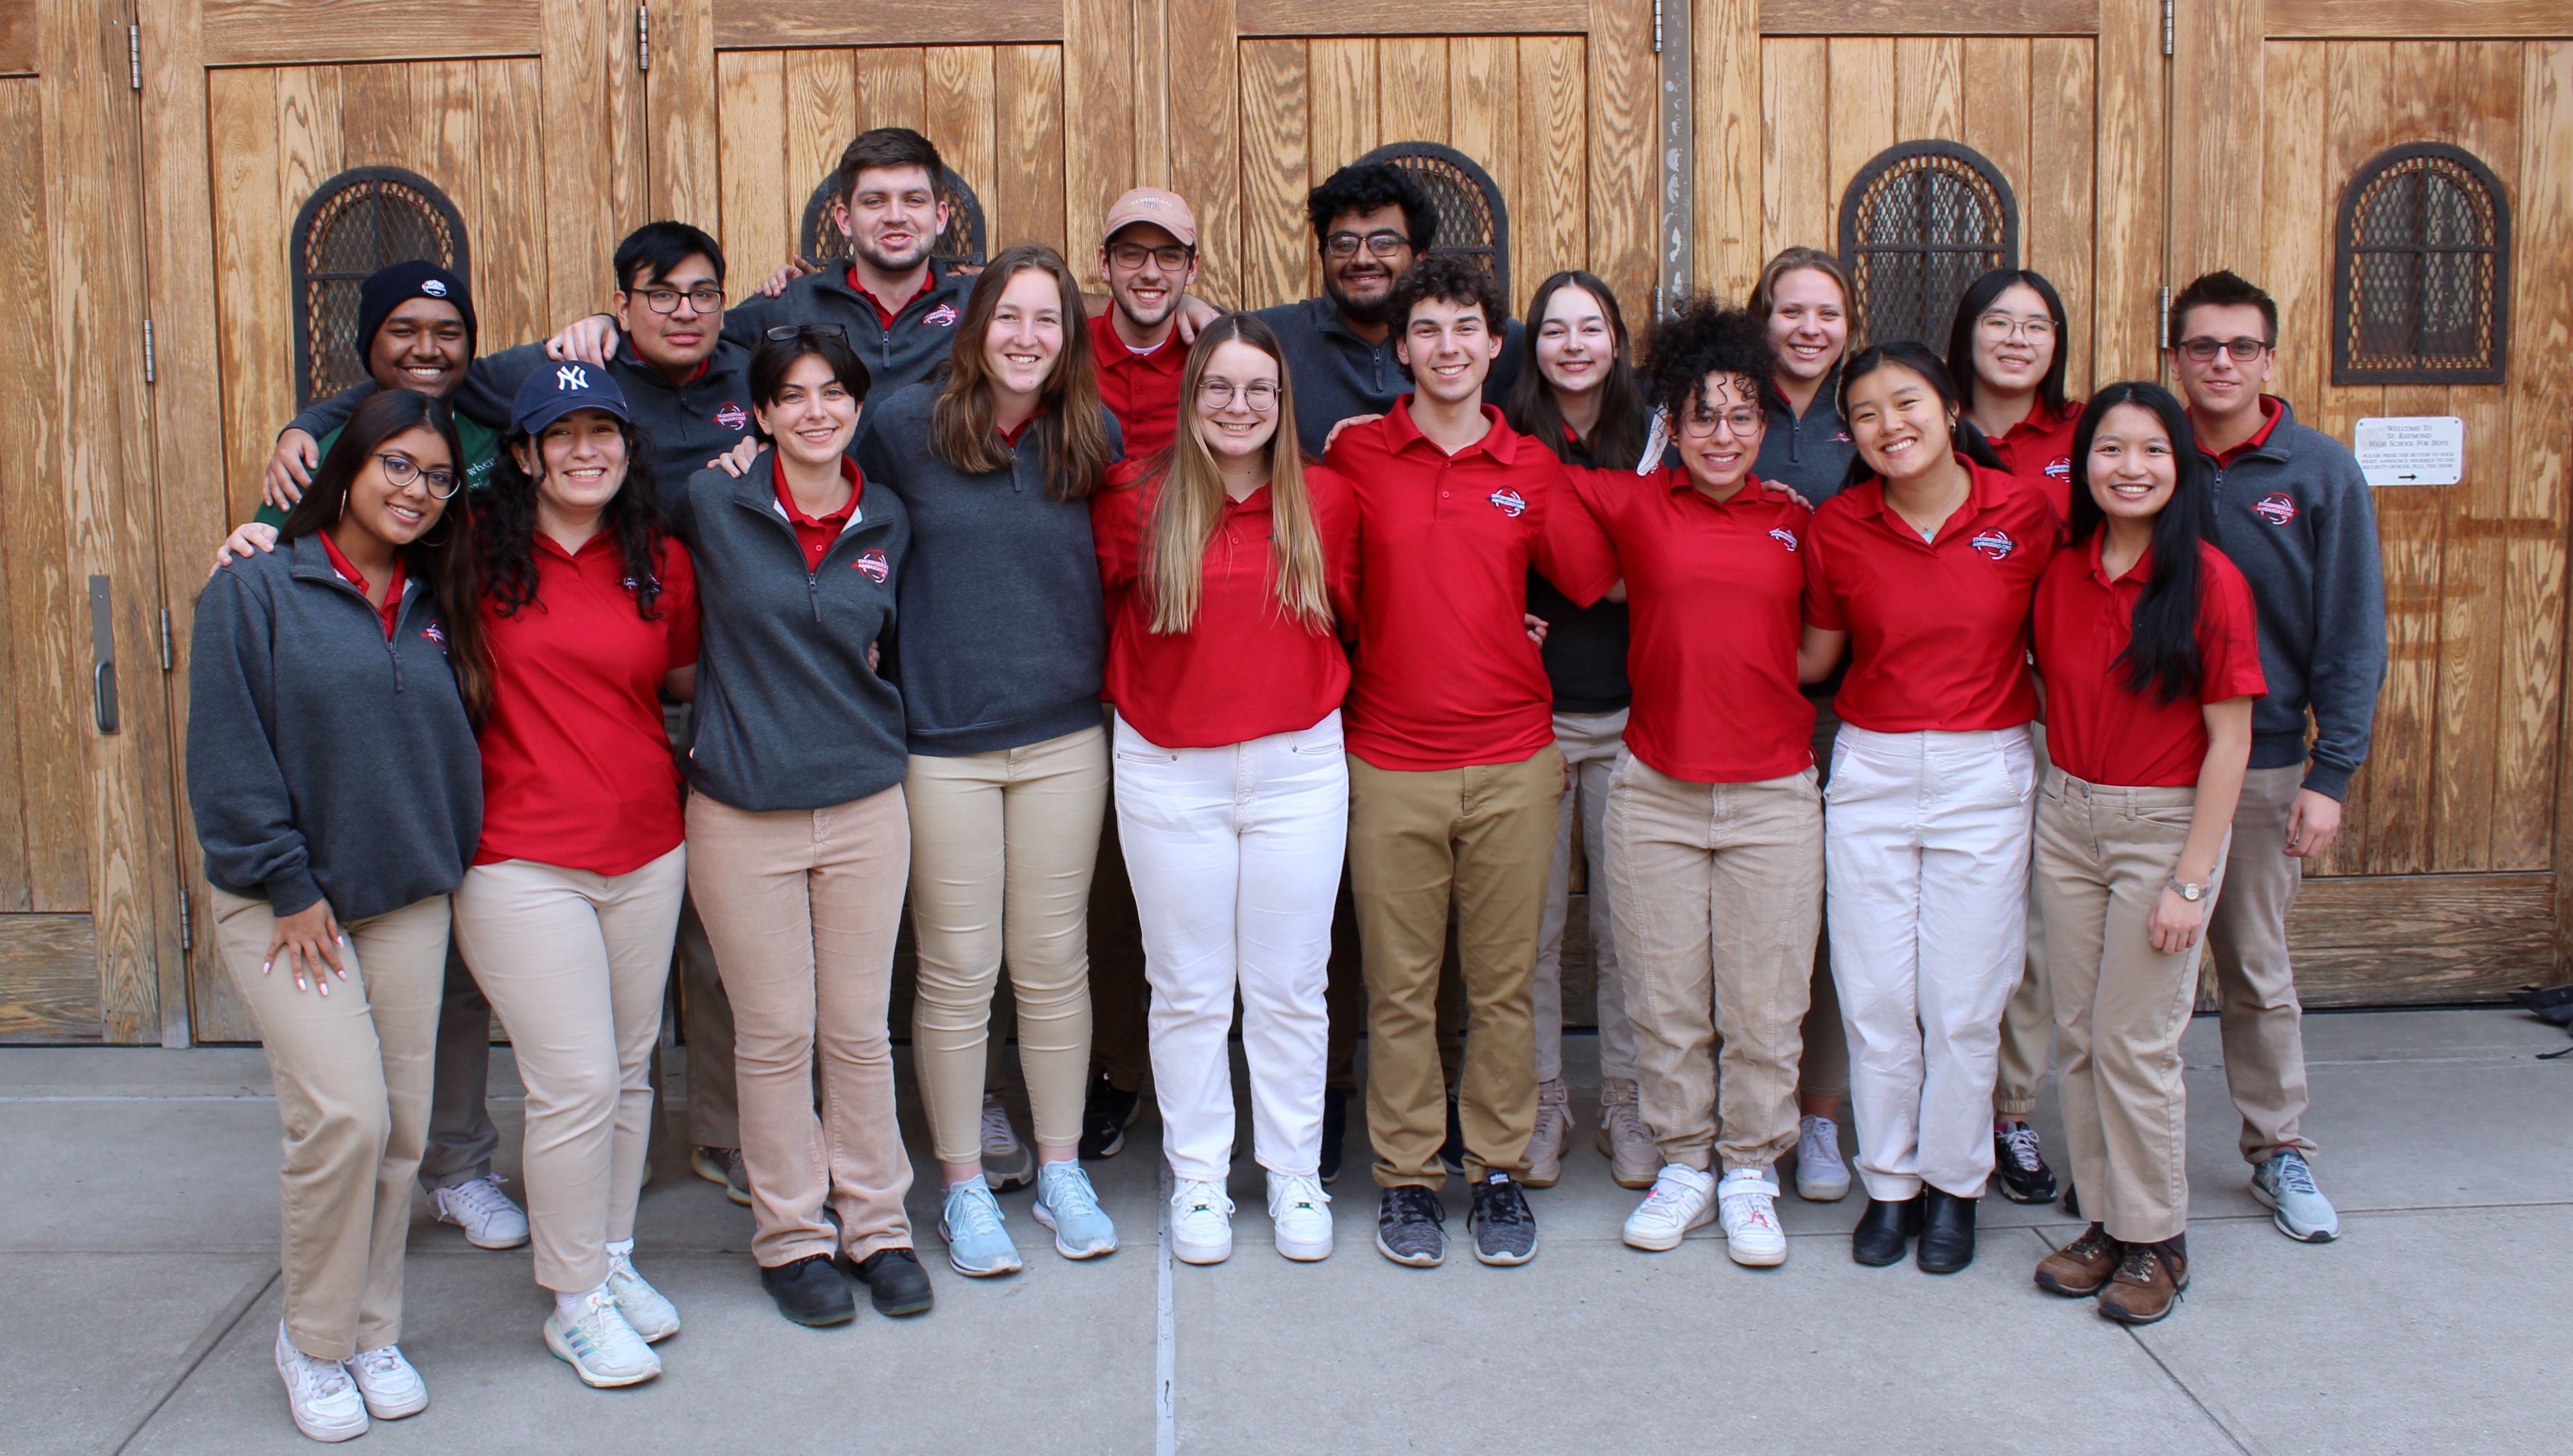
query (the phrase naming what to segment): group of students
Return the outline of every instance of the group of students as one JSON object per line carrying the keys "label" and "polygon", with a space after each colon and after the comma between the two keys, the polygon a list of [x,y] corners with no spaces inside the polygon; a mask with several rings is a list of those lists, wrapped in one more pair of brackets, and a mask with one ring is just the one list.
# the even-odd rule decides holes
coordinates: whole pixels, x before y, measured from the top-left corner
{"label": "group of students", "polygon": [[[1291,1260],[1327,1257],[1353,1039],[1363,1025],[1379,1253],[1406,1266],[1444,1261],[1447,1176],[1463,1174],[1474,1257],[1523,1264],[1573,1129],[1562,1070],[1560,956],[1572,838],[1584,847],[1599,980],[1602,1151],[1640,1200],[1623,1238],[1662,1251],[1713,1221],[1738,1263],[1783,1263],[1781,1161],[1812,1200],[1845,1195],[1840,1101],[1853,1103],[1862,1263],[1964,1268],[1988,1180],[2025,1202],[2057,1193],[2028,1121],[2055,1037],[2081,1233],[2035,1279],[2130,1323],[2162,1318],[2188,1280],[2180,1041],[2209,944],[2252,1190],[2300,1240],[2338,1231],[2306,1163],[2299,1016],[2282,931],[2300,860],[2329,845],[2386,655],[2372,510],[2351,456],[2264,393],[2277,327],[2267,296],[2219,272],[2173,300],[2168,348],[2184,399],[2144,381],[2066,399],[2066,311],[2042,276],[1998,271],[1967,292],[1946,357],[1905,342],[1848,353],[1857,300],[1837,260],[1799,247],[1770,262],[1746,308],[1689,300],[1636,347],[1609,286],[1577,271],[1544,280],[1519,324],[1488,271],[1435,245],[1427,197],[1396,167],[1346,166],[1309,197],[1322,297],[1228,315],[1195,300],[1197,227],[1179,196],[1132,191],[1106,218],[1097,298],[1048,247],[1013,246],[976,272],[937,266],[939,156],[916,132],[879,128],[851,143],[837,177],[848,266],[792,265],[729,307],[720,248],[684,223],[647,224],[615,254],[616,312],[478,359],[466,282],[422,263],[368,281],[358,333],[374,381],[307,411],[279,440],[262,518],[234,532],[195,616],[188,774],[226,965],[259,1019],[286,1125],[281,1373],[300,1429],[336,1441],[427,1404],[398,1342],[411,1189],[427,1150],[482,1090],[445,1044],[487,1000],[525,1081],[524,1216],[480,1167],[434,1203],[486,1247],[531,1238],[547,1348],[595,1387],[650,1380],[681,1316],[635,1267],[634,1212],[652,1135],[652,1062],[678,945],[692,1100],[737,1110],[737,1129],[696,1122],[697,1168],[751,1206],[759,1277],[786,1319],[817,1326],[853,1318],[852,1275],[887,1315],[932,1305],[909,1217],[888,1012],[897,926],[909,914],[919,950],[912,1047],[951,1267],[976,1277],[1022,1268],[999,1193],[1019,1181],[1066,1259],[1119,1247],[1081,1160],[1115,1151],[1137,1093],[1095,1066],[1090,917],[1107,813],[1140,928],[1149,998],[1100,995],[1100,1022],[1141,1021],[1172,1173],[1172,1252],[1200,1264],[1232,1252],[1236,998],[1275,1247]],[[1004,965],[1034,1132],[1031,1158],[990,1094]]]}

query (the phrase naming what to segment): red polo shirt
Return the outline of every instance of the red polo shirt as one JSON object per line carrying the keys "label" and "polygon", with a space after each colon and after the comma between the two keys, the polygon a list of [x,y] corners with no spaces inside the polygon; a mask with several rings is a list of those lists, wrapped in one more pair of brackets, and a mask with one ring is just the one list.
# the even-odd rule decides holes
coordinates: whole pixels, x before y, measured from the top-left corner
{"label": "red polo shirt", "polygon": [[1835,496],[1817,509],[1805,550],[1808,622],[1851,636],[1851,667],[1835,703],[1840,718],[1863,728],[1887,733],[1990,730],[2022,725],[2036,717],[2037,703],[2026,661],[2029,615],[2037,581],[2060,542],[2063,526],[2035,487],[1958,457],[1972,478],[1968,497],[1928,542],[1886,502],[1882,480],[1870,479]]}
{"label": "red polo shirt", "polygon": [[2029,414],[1999,437],[1989,441],[2009,472],[2039,488],[2062,521],[2070,521],[2070,494],[2076,476],[2072,454],[2074,435],[2084,409],[2079,401],[2068,401],[2061,412],[2049,412],[2042,400],[2035,403]]}
{"label": "red polo shirt", "polygon": [[[1272,492],[1266,485],[1241,502],[1226,501],[1204,555],[1199,609],[1190,630],[1172,635],[1153,631],[1150,593],[1142,581],[1145,536],[1162,481],[1133,458],[1113,466],[1090,508],[1110,627],[1104,696],[1142,737],[1165,748],[1221,747],[1311,727],[1341,705],[1350,680],[1347,657],[1330,625],[1315,631],[1284,613],[1277,600]],[[1355,549],[1356,509],[1348,484],[1325,468],[1307,465],[1303,475],[1336,613],[1347,609],[1347,571]]]}
{"label": "red polo shirt", "polygon": [[2156,694],[2136,692],[2118,658],[2131,642],[2135,609],[2152,572],[2149,549],[2124,576],[2111,581],[2101,558],[2107,532],[2100,530],[2082,547],[2062,551],[2046,570],[2036,597],[2034,636],[2038,669],[2047,687],[2048,755],[2065,773],[2095,784],[2134,787],[2194,785],[2210,743],[2202,712],[2203,705],[2266,692],[2259,660],[2254,602],[2242,573],[2214,546],[2201,541],[2196,641],[2202,666],[2199,690],[2165,705]]}
{"label": "red polo shirt", "polygon": [[[407,567],[397,551],[384,602],[376,608],[383,622],[386,639],[390,642],[394,636],[407,581]],[[328,531],[317,531],[336,573],[363,593],[369,590],[370,581],[344,554]]]}
{"label": "red polo shirt", "polygon": [[1651,475],[1572,468],[1567,474],[1611,540],[1627,586],[1631,637],[1627,668],[1634,695],[1624,741],[1637,758],[1670,777],[1701,783],[1753,783],[1795,774],[1810,766],[1815,708],[1797,686],[1796,659],[1803,628],[1804,564],[1800,553],[1812,513],[1785,491],[1750,479],[1722,503],[1696,489],[1686,471],[1665,465]]}
{"label": "red polo shirt", "polygon": [[1525,635],[1526,573],[1531,565],[1579,605],[1594,601],[1617,578],[1614,552],[1572,490],[1554,453],[1508,428],[1497,407],[1482,405],[1489,432],[1452,456],[1419,433],[1404,394],[1383,417],[1342,429],[1326,458],[1351,483],[1358,508],[1357,658],[1345,723],[1348,751],[1380,769],[1424,771],[1524,761],[1551,743],[1551,689],[1538,649]]}
{"label": "red polo shirt", "polygon": [[679,773],[665,734],[658,693],[667,672],[698,660],[698,608],[690,556],[676,540],[661,544],[656,621],[639,617],[620,546],[604,531],[570,554],[540,531],[534,541],[537,599],[504,617],[485,599],[481,611],[494,665],[493,701],[480,741],[484,786],[482,836],[474,864],[517,859],[612,876],[638,869],[679,845],[683,834]]}
{"label": "red polo shirt", "polygon": [[863,284],[854,263],[848,267],[846,279],[849,288],[868,300],[877,313],[883,328],[889,333],[900,314],[909,304],[932,290],[937,282],[934,268],[924,268],[920,287],[907,297],[891,304],[879,298]]}
{"label": "red polo shirt", "polygon": [[774,459],[773,470],[775,490],[779,504],[794,531],[810,570],[816,570],[832,545],[845,530],[857,508],[863,489],[863,480],[855,461],[843,455],[840,461],[841,472],[852,486],[849,500],[837,511],[818,517],[807,515],[797,506],[783,469],[782,457]]}
{"label": "red polo shirt", "polygon": [[2273,396],[2263,394],[2258,397],[2257,403],[2262,415],[2262,423],[2251,436],[2234,446],[2211,456],[2219,467],[2228,466],[2243,455],[2263,445],[2272,433],[2282,413],[2280,401]]}
{"label": "red polo shirt", "polygon": [[1148,353],[1134,351],[1120,337],[1111,318],[1105,315],[1090,322],[1089,332],[1102,401],[1120,422],[1127,457],[1140,458],[1170,446],[1174,441],[1179,416],[1181,377],[1190,349],[1179,342],[1176,331],[1160,347]]}

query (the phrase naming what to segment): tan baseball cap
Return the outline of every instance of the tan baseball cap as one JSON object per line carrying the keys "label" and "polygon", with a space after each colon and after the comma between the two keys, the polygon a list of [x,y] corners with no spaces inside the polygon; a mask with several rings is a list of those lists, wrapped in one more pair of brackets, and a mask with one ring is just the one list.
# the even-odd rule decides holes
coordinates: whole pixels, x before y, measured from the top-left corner
{"label": "tan baseball cap", "polygon": [[1188,204],[1175,192],[1154,188],[1138,188],[1129,191],[1117,199],[1108,212],[1102,236],[1104,241],[1113,239],[1122,228],[1137,223],[1151,223],[1164,229],[1185,245],[1194,248],[1198,242],[1197,226]]}

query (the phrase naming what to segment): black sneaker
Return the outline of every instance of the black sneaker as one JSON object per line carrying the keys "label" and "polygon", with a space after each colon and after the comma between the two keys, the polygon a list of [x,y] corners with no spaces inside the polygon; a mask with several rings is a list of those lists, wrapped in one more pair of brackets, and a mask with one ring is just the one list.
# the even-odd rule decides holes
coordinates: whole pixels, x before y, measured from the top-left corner
{"label": "black sneaker", "polygon": [[1994,1130],[1996,1167],[2005,1197],[2020,1204],[2037,1204],[2053,1201],[2058,1194],[2058,1178],[2041,1156],[2039,1135],[2031,1123],[2023,1121],[1996,1122]]}
{"label": "black sneaker", "polygon": [[799,1324],[810,1326],[838,1325],[854,1318],[856,1301],[831,1256],[817,1254],[798,1259],[783,1266],[760,1268],[760,1280],[784,1317]]}
{"label": "black sneaker", "polygon": [[1432,1267],[1444,1262],[1443,1226],[1445,1209],[1435,1190],[1410,1184],[1385,1188],[1381,1193],[1376,1244],[1380,1253],[1391,1261],[1415,1267]]}
{"label": "black sneaker", "polygon": [[883,1247],[853,1266],[854,1275],[870,1288],[872,1305],[881,1314],[899,1317],[925,1312],[933,1306],[933,1293],[930,1281],[914,1250],[907,1247]]}
{"label": "black sneaker", "polygon": [[1467,1224],[1473,1235],[1475,1257],[1481,1262],[1494,1265],[1516,1265],[1531,1261],[1536,1251],[1537,1226],[1518,1183],[1507,1173],[1493,1171],[1472,1185],[1472,1204]]}
{"label": "black sneaker", "polygon": [[1336,1181],[1341,1171],[1344,1138],[1348,1111],[1346,1094],[1338,1090],[1325,1090],[1323,1100],[1317,1173],[1320,1181],[1326,1184]]}
{"label": "black sneaker", "polygon": [[1465,1147],[1457,1092],[1452,1089],[1447,1092],[1445,1136],[1439,1151],[1440,1162],[1447,1172],[1458,1175],[1463,1173]]}
{"label": "black sneaker", "polygon": [[1122,1149],[1127,1131],[1139,1117],[1142,1105],[1139,1092],[1118,1090],[1104,1074],[1093,1081],[1086,1097],[1077,1155],[1083,1159],[1104,1159],[1113,1156]]}

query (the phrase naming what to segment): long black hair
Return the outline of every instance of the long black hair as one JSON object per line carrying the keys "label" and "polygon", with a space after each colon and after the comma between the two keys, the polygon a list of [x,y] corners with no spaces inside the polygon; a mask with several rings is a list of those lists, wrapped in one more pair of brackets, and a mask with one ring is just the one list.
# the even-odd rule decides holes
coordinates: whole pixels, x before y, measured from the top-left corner
{"label": "long black hair", "polygon": [[1709,374],[1739,375],[1751,382],[1751,403],[1764,399],[1776,366],[1776,354],[1764,319],[1747,310],[1729,308],[1718,298],[1703,296],[1682,301],[1670,317],[1655,326],[1648,344],[1649,404],[1664,414],[1674,435],[1702,396]]}
{"label": "long black hair", "polygon": [[2104,527],[2106,516],[2090,487],[2089,464],[2094,439],[2109,410],[2132,403],[2156,415],[2173,449],[2175,489],[2153,522],[2150,573],[2135,608],[2130,643],[2112,666],[2123,666],[2128,687],[2167,705],[2198,691],[2202,669],[2196,634],[2200,605],[2200,548],[2205,488],[2204,470],[2184,405],[2166,389],[2150,381],[2124,381],[2103,388],[2091,397],[2077,426],[2072,447],[2075,464],[2070,523],[2072,546],[2079,549]]}
{"label": "long black hair", "polygon": [[1559,456],[1566,452],[1566,425],[1553,393],[1538,364],[1537,346],[1546,311],[1556,293],[1567,287],[1580,290],[1598,303],[1611,329],[1613,356],[1600,385],[1600,415],[1586,443],[1592,462],[1603,469],[1632,469],[1640,460],[1649,435],[1649,418],[1636,372],[1630,362],[1630,337],[1613,289],[1589,272],[1573,270],[1555,273],[1539,285],[1528,304],[1519,371],[1502,407],[1512,429],[1547,446]]}
{"label": "long black hair", "polygon": [[2026,285],[2041,298],[2053,323],[2055,335],[2049,365],[2038,383],[2039,404],[2052,415],[2061,415],[2067,404],[2068,316],[2058,290],[2043,275],[2028,269],[1996,269],[1980,277],[1961,298],[1952,326],[1946,363],[1949,376],[1965,409],[1973,408],[1978,384],[1974,366],[1974,343],[1980,319],[2003,293],[2015,285]]}
{"label": "long black hair", "polygon": [[470,721],[481,724],[491,702],[491,665],[475,602],[476,533],[464,480],[467,463],[446,402],[410,389],[386,389],[367,397],[342,428],[307,489],[278,530],[281,543],[327,530],[342,518],[354,479],[390,439],[416,429],[429,429],[444,441],[459,489],[443,503],[437,520],[418,538],[397,549],[407,575],[424,583],[435,601],[447,641],[447,657]]}
{"label": "long black hair", "polygon": [[[1841,370],[1836,403],[1844,420],[1848,419],[1849,397],[1855,382],[1887,366],[1899,366],[1919,374],[1939,396],[1949,416],[1954,450],[1977,464],[1999,472],[2006,468],[1982,433],[1960,417],[1962,402],[1943,361],[1924,345],[1911,341],[1894,341],[1870,347],[1845,363]],[[1848,488],[1876,475],[1862,451],[1854,450],[1842,486]]]}
{"label": "long black hair", "polygon": [[[534,553],[539,481],[520,466],[515,449],[531,436],[514,428],[504,440],[483,505],[484,520],[477,534],[482,586],[497,615],[508,617],[531,605],[542,611]],[[618,542],[626,583],[641,620],[659,620],[661,542],[668,533],[659,511],[653,471],[638,428],[629,421],[619,420],[626,455],[623,482],[601,509],[598,528]]]}

